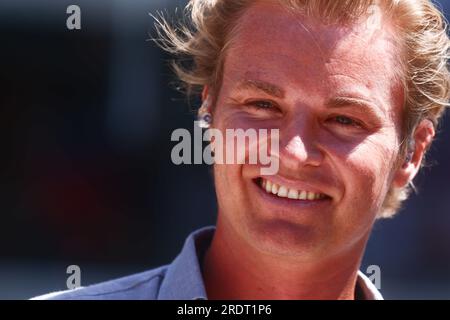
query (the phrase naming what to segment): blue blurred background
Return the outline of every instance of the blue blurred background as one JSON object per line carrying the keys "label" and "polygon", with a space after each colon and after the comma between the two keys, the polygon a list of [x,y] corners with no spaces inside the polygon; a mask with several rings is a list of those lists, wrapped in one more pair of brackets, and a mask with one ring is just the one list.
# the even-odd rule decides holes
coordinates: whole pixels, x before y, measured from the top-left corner
{"label": "blue blurred background", "polygon": [[[156,0],[80,0],[75,2],[60,0],[0,0],[0,139],[1,143],[0,176],[0,299],[24,299],[51,291],[66,289],[67,265],[79,265],[81,269],[81,284],[85,285],[141,271],[170,262],[179,251],[186,236],[196,228],[214,223],[216,216],[215,196],[209,170],[205,165],[177,166],[170,161],[171,142],[169,137],[175,128],[193,129],[193,108],[180,93],[174,90],[173,77],[167,63],[169,57],[148,40],[154,24],[149,14],[165,9],[172,14],[176,7],[183,8],[186,1]],[[381,292],[387,298],[450,298],[450,123],[448,114],[428,157],[431,167],[424,169],[416,181],[421,193],[412,196],[405,207],[394,219],[377,222],[363,262],[362,272],[371,264],[381,267]],[[81,30],[69,31],[66,27],[66,9],[72,3],[81,7]],[[450,13],[448,1],[439,1],[445,11]]]}

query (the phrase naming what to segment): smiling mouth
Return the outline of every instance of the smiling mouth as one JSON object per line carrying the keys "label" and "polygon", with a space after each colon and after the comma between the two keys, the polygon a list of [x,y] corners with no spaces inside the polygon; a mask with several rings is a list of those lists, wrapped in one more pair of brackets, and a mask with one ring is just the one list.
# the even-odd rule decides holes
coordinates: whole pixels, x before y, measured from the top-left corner
{"label": "smiling mouth", "polygon": [[264,178],[259,177],[255,181],[256,184],[267,193],[275,196],[281,198],[285,198],[294,200],[311,201],[328,200],[332,198],[326,194],[314,192],[306,190],[299,190],[290,188],[276,183]]}

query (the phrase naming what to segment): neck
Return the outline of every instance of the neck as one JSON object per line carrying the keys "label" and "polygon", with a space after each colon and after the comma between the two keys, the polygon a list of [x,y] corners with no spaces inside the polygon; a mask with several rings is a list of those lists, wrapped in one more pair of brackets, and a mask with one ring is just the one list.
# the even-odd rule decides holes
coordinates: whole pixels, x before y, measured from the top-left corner
{"label": "neck", "polygon": [[213,300],[218,299],[242,300],[265,299],[293,299],[300,300],[309,299],[318,300],[322,299],[331,300],[342,299],[353,300],[355,296],[355,289],[358,271],[365,243],[352,250],[321,259],[317,261],[307,262],[284,257],[278,257],[261,252],[245,242],[230,230],[224,230],[223,224],[218,221],[216,230],[210,247],[205,256],[203,263],[203,275],[208,298]]}

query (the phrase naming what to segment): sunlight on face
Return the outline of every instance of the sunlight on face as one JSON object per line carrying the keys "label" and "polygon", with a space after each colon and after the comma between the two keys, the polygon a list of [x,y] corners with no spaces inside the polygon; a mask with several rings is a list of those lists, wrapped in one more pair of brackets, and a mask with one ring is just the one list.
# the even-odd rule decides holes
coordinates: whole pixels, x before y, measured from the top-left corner
{"label": "sunlight on face", "polygon": [[363,246],[391,183],[393,165],[398,151],[403,95],[400,84],[393,71],[398,67],[398,54],[390,33],[381,22],[381,12],[375,10],[370,19],[349,27],[333,25],[325,26],[318,21],[286,12],[279,4],[257,3],[248,9],[239,21],[239,28],[226,55],[223,80],[214,113],[214,127],[223,131],[230,128],[280,129],[279,172],[272,177],[261,176],[257,165],[215,165],[214,170],[219,209],[219,220],[230,230],[238,234],[254,247],[267,252],[292,255],[308,259]]}

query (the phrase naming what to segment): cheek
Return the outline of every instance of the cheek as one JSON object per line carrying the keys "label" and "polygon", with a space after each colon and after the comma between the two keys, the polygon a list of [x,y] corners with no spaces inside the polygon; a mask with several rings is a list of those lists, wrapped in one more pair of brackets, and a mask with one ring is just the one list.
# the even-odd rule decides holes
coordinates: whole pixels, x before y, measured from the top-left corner
{"label": "cheek", "polygon": [[234,202],[240,202],[241,193],[240,168],[235,165],[231,165],[213,164],[214,178],[214,182],[216,195],[219,209],[224,210],[226,212],[233,211]]}
{"label": "cheek", "polygon": [[373,138],[369,138],[351,151],[341,163],[343,170],[343,178],[345,183],[347,196],[351,196],[353,203],[369,204],[369,203],[378,207],[381,206],[390,184],[395,155],[395,141],[391,144],[386,143],[390,140],[386,137],[377,139]]}

